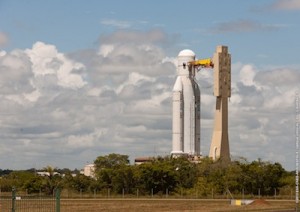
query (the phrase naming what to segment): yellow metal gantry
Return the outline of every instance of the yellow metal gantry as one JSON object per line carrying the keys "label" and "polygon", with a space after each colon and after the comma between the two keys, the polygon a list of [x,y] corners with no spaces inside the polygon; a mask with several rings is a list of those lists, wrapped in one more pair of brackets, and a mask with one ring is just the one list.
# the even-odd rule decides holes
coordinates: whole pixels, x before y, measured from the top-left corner
{"label": "yellow metal gantry", "polygon": [[205,59],[201,59],[189,62],[189,66],[190,65],[206,68],[213,68],[213,66],[214,66],[211,58],[207,58]]}

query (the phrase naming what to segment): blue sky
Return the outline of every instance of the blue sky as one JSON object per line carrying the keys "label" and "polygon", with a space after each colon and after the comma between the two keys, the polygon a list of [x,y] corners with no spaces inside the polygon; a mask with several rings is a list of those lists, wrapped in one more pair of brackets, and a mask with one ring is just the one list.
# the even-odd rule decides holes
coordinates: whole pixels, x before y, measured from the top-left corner
{"label": "blue sky", "polygon": [[[165,1],[159,5],[155,2],[135,1],[97,1],[84,2],[79,0],[71,1],[1,1],[1,28],[9,35],[10,41],[7,49],[31,47],[33,43],[39,40],[56,45],[59,50],[66,52],[87,48],[95,48],[95,44],[101,34],[110,33],[119,29],[148,30],[154,28],[159,28],[169,35],[177,38],[177,43],[174,43],[174,50],[179,50],[184,47],[189,47],[202,54],[206,52],[211,52],[216,44],[228,44],[231,48],[236,60],[264,64],[276,61],[284,61],[285,65],[294,64],[297,59],[296,53],[300,45],[297,38],[299,34],[299,13],[297,9],[291,10],[276,8],[276,1],[229,1],[222,3],[215,1],[208,3],[204,1],[190,1],[188,5],[182,5],[182,1]],[[281,55],[289,53],[289,57],[283,59]],[[175,55],[176,51],[169,53]]]}
{"label": "blue sky", "polygon": [[[40,1],[2,0],[0,4],[0,96],[2,104],[0,108],[0,168],[40,168],[47,165],[60,167],[81,168],[88,162],[92,162],[97,156],[114,152],[130,155],[131,159],[138,156],[165,154],[171,151],[171,92],[176,73],[175,62],[176,56],[180,50],[190,48],[200,57],[211,57],[217,45],[227,45],[232,56],[233,93],[229,107],[230,113],[230,140],[231,152],[234,157],[244,156],[250,160],[261,159],[281,162],[289,170],[294,169],[294,105],[295,91],[299,89],[300,71],[299,55],[300,45],[299,39],[300,29],[300,2],[295,0],[240,1],[236,0],[223,1],[205,1],[193,0],[184,4],[178,0],[161,2],[130,0],[93,1],[65,0]],[[197,77],[202,93],[202,107],[201,152],[207,156],[212,132],[214,98],[211,94],[212,79],[211,70],[202,70]]]}

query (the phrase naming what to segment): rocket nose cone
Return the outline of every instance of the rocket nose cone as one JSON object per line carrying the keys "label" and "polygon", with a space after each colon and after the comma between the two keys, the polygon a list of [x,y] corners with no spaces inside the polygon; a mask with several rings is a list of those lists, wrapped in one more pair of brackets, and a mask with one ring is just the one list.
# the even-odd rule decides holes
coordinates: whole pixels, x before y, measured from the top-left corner
{"label": "rocket nose cone", "polygon": [[178,57],[195,57],[195,53],[191,50],[189,49],[185,49],[181,51],[180,51],[178,55]]}

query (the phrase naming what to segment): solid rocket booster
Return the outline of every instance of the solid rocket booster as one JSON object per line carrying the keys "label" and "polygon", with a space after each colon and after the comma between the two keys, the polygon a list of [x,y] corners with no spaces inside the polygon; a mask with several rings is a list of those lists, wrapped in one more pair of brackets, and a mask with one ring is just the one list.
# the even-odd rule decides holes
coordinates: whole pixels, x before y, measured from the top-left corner
{"label": "solid rocket booster", "polygon": [[195,60],[195,53],[190,50],[184,50],[179,53],[177,59],[178,63],[177,68],[177,78],[173,88],[173,121],[172,125],[173,131],[172,146],[172,150],[171,154],[174,155],[186,154],[191,155],[200,155],[200,90],[198,85],[195,79],[195,67],[192,65],[188,63]]}

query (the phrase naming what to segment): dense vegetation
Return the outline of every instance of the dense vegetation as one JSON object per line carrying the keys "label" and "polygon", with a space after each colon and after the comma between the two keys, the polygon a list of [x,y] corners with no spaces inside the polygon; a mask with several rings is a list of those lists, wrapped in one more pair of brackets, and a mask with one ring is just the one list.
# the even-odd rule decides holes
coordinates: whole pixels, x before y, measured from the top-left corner
{"label": "dense vegetation", "polygon": [[167,157],[161,157],[155,158],[151,161],[140,165],[130,165],[129,160],[127,155],[113,154],[104,156],[100,156],[94,161],[96,169],[94,179],[83,175],[76,171],[76,175],[68,169],[58,170],[48,166],[44,170],[50,174],[46,176],[40,176],[36,174],[36,170],[18,171],[0,170],[1,177],[0,180],[1,191],[11,191],[12,187],[31,193],[35,193],[42,192],[51,194],[55,188],[58,188],[81,192],[91,192],[108,190],[113,194],[136,194],[137,189],[141,195],[162,194],[168,192],[175,195],[184,193],[189,194],[197,192],[197,195],[203,197],[211,197],[212,192],[215,194],[223,194],[227,192],[234,194],[239,194],[243,191],[245,195],[274,195],[274,192],[284,195],[289,194],[295,186],[294,173],[286,171],[279,163],[272,163],[263,161],[259,159],[253,162],[249,162],[245,160],[232,161],[230,164],[226,164],[221,161],[214,162],[207,158],[202,159],[200,163],[194,163],[183,157],[174,159]]}

